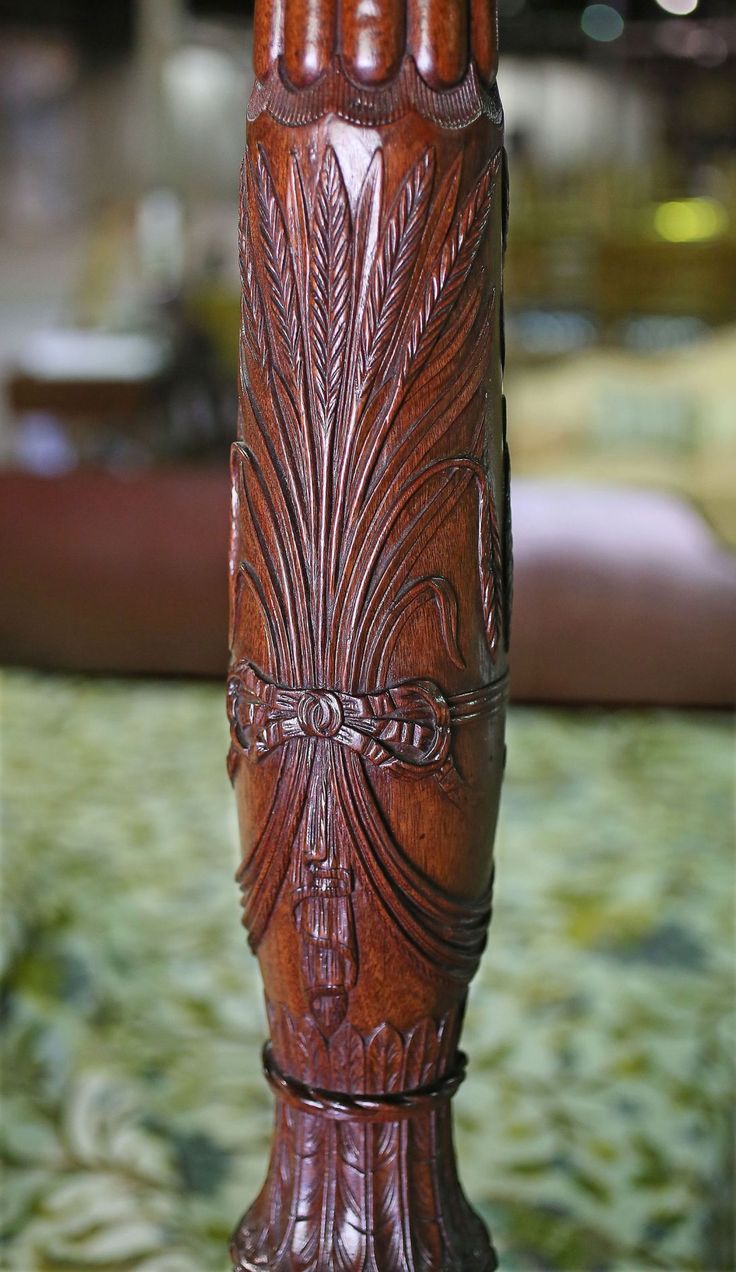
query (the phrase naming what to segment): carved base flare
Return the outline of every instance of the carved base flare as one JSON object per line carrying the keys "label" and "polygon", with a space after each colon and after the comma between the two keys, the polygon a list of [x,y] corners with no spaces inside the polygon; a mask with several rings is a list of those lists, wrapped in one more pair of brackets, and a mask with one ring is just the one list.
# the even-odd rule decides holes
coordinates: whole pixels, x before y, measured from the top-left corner
{"label": "carved base flare", "polygon": [[456,1173],[449,1102],[399,1121],[372,1124],[347,1118],[339,1121],[320,1113],[310,1114],[278,1102],[273,1153],[266,1184],[233,1238],[231,1253],[235,1272],[340,1272],[359,1267],[374,1272],[493,1272],[498,1262],[484,1226],[465,1198]]}
{"label": "carved base flare", "polygon": [[464,1197],[456,1171],[450,1101],[465,1075],[466,1057],[456,1049],[463,1008],[456,1008],[438,1022],[424,1018],[403,1034],[385,1022],[365,1038],[347,1020],[327,1039],[305,1019],[295,1019],[284,1007],[268,1004],[272,1039],[264,1050],[264,1074],[277,1098],[276,1131],[267,1181],[233,1239],[232,1256],[236,1272],[296,1272],[490,1272],[497,1264],[485,1227]]}

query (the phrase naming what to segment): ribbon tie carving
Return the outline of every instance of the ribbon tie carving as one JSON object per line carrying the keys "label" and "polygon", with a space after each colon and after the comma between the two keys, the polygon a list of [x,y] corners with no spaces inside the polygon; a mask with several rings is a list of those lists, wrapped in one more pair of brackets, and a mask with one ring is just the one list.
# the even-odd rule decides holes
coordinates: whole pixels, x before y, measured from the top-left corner
{"label": "ribbon tie carving", "polygon": [[339,743],[374,765],[413,779],[435,775],[450,796],[456,795],[460,782],[451,752],[451,725],[491,712],[505,701],[507,682],[505,677],[477,691],[447,698],[431,679],[411,680],[367,694],[350,694],[330,689],[294,689],[282,687],[262,676],[249,661],[239,664],[228,682],[228,704],[232,738],[231,769],[241,753],[256,763],[285,744],[302,737]]}
{"label": "ribbon tie carving", "polygon": [[234,745],[255,762],[292,740],[301,737],[334,741],[360,754],[364,759],[377,766],[390,768],[412,777],[438,773],[451,759],[450,705],[434,682],[427,680],[413,680],[369,694],[356,695],[322,689],[289,689],[278,686],[261,676],[251,664],[245,663],[230,677],[228,691]]}

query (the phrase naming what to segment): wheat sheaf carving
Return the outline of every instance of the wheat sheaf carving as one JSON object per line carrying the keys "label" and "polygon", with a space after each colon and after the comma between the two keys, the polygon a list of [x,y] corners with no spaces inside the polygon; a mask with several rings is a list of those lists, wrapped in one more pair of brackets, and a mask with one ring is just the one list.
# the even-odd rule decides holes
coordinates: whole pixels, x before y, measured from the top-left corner
{"label": "wheat sheaf carving", "polygon": [[[453,724],[500,701],[493,686],[451,699],[430,679],[386,684],[391,655],[404,625],[423,606],[431,607],[449,661],[462,668],[456,595],[448,578],[421,572],[425,548],[465,496],[477,496],[479,594],[488,645],[495,656],[504,638],[502,541],[485,456],[485,386],[493,304],[475,265],[492,210],[500,162],[497,154],[469,192],[463,192],[460,158],[440,180],[432,148],[419,155],[390,201],[386,198],[383,155],[376,151],[353,207],[338,160],[329,146],[310,179],[292,154],[285,191],[279,192],[266,152],[261,146],[243,164],[240,252],[243,293],[241,385],[246,438],[233,447],[234,542],[232,560],[234,633],[240,631],[239,609],[246,590],[262,615],[269,665],[259,668],[236,647],[229,681],[233,773],[244,756],[255,763],[271,754],[281,769],[265,830],[240,868],[246,923],[256,949],[287,883],[301,944],[303,978],[313,1014],[327,1036],[343,1020],[359,962],[351,899],[355,886],[369,889],[414,956],[451,979],[467,984],[478,963],[489,917],[490,893],[473,902],[452,900],[421,873],[395,843],[366,773],[375,764],[403,777],[433,779],[455,800],[461,786],[451,747]],[[459,454],[452,450],[460,418],[474,419],[471,444]],[[247,557],[239,548],[247,523]]]}

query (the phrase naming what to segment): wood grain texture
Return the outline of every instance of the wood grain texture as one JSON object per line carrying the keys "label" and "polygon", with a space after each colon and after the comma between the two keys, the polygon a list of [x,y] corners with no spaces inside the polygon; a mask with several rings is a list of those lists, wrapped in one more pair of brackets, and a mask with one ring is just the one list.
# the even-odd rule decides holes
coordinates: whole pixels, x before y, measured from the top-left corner
{"label": "wood grain texture", "polygon": [[496,6],[488,0],[471,0],[470,9],[470,23],[472,56],[481,80],[489,85],[495,80],[498,58],[498,35]]}
{"label": "wood grain texture", "polygon": [[272,66],[278,62],[284,51],[284,8],[285,0],[273,0],[267,4],[256,4],[254,16],[253,49],[254,71],[259,78],[265,78]]}
{"label": "wood grain texture", "polygon": [[[471,109],[452,87],[469,75],[481,93],[470,51],[476,30],[488,65],[488,29],[465,3],[400,5],[341,0],[338,17],[328,1],[284,2],[283,13],[264,3],[257,14],[257,56],[264,64],[283,23],[287,81],[279,81],[297,118],[286,124],[275,108],[252,109],[241,186],[240,260],[243,289],[240,428],[232,459],[230,771],[236,790],[243,846],[240,874],[246,927],[263,972],[272,1031],[265,1067],[279,1107],[267,1186],[233,1239],[236,1268],[483,1269],[493,1266],[493,1251],[456,1182],[448,1101],[462,1075],[457,1046],[466,992],[485,945],[492,895],[492,847],[502,772],[511,581],[508,463],[501,392],[501,272],[505,211],[505,173],[499,112]],[[366,120],[346,121],[336,86],[348,51],[351,75],[366,76],[359,103]],[[386,118],[385,105],[408,67],[431,96]],[[412,60],[413,38],[421,41],[420,78]]]}

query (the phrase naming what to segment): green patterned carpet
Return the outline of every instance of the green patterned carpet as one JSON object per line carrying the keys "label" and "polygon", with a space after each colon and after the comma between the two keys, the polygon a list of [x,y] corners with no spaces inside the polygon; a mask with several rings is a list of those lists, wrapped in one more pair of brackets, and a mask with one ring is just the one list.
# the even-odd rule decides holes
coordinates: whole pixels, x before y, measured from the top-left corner
{"label": "green patterned carpet", "polygon": [[[21,1272],[55,1268],[123,1272],[224,1272],[228,1230],[259,1186],[270,1136],[271,1102],[258,1071],[264,1020],[258,976],[239,927],[234,811],[226,778],[223,696],[216,687],[102,682],[12,674],[4,677],[5,914],[4,1077],[4,1267]],[[515,711],[510,722],[508,773],[499,838],[496,916],[489,950],[472,994],[466,1034],[471,1076],[457,1098],[458,1146],[467,1190],[493,1227],[505,1272],[536,1269],[631,1272],[654,1268],[710,1272],[733,1268],[731,1140],[734,862],[731,724],[723,716],[652,713],[611,714]]]}

